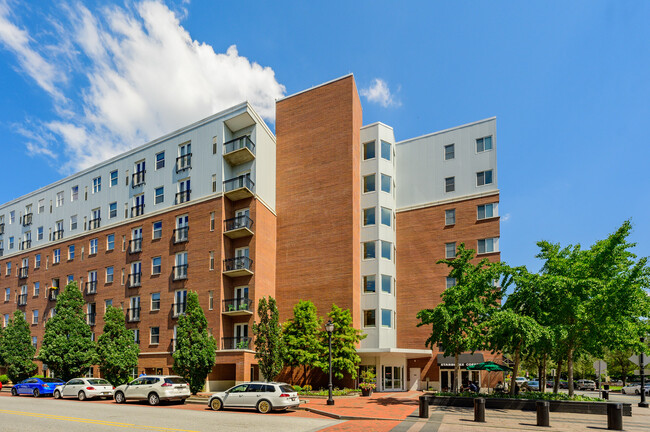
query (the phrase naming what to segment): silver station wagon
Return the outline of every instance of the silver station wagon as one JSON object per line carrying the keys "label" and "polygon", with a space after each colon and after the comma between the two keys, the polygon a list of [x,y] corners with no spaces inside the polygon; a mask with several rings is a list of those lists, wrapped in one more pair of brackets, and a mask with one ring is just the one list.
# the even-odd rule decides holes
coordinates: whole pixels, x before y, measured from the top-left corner
{"label": "silver station wagon", "polygon": [[285,383],[269,382],[252,382],[237,385],[224,392],[214,393],[210,398],[208,404],[210,408],[217,411],[226,408],[256,408],[258,412],[265,414],[275,410],[286,410],[290,408],[297,407],[300,403],[298,395],[292,386]]}

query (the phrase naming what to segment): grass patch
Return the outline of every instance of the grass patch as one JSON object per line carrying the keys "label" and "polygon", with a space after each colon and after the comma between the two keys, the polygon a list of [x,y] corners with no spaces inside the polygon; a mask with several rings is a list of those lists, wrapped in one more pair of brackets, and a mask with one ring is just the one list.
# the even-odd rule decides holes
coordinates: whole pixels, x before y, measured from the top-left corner
{"label": "grass patch", "polygon": [[575,395],[570,398],[568,394],[562,393],[557,393],[547,392],[543,393],[539,392],[524,392],[514,397],[506,393],[495,393],[487,395],[483,394],[477,394],[473,392],[464,392],[456,394],[449,392],[439,392],[434,394],[434,396],[451,396],[470,397],[474,398],[479,397],[483,397],[487,399],[516,399],[537,400],[560,401],[604,401],[604,399],[580,395]]}

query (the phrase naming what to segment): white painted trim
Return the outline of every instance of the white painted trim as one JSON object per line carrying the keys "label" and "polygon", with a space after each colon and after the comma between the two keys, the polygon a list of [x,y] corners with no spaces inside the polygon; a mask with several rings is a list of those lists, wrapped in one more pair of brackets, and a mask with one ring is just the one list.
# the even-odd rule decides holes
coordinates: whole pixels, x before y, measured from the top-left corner
{"label": "white painted trim", "polygon": [[498,195],[500,194],[500,190],[497,189],[496,191],[490,191],[479,193],[443,200],[407,207],[396,209],[397,213],[420,209],[425,208],[438,206],[480,198],[488,197]]}

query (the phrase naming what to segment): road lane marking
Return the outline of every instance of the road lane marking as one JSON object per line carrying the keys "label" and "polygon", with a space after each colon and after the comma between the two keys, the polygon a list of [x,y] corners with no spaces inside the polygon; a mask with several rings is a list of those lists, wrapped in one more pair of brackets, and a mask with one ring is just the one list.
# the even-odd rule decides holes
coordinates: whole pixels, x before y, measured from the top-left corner
{"label": "road lane marking", "polygon": [[150,429],[163,431],[184,432],[197,432],[199,431],[161,427],[141,425],[132,424],[101,420],[89,419],[64,416],[39,413],[5,410],[0,409],[0,413],[48,419],[51,420],[57,420],[84,423],[107,426],[140,429]]}

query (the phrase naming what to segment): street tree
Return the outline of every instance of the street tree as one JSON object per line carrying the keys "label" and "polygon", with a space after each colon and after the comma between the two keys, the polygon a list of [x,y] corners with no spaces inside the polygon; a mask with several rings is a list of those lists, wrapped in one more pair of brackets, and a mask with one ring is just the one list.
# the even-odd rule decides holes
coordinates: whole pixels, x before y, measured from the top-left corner
{"label": "street tree", "polygon": [[275,299],[269,295],[268,300],[264,296],[259,300],[257,313],[258,315],[259,323],[254,323],[252,327],[253,333],[255,337],[255,358],[258,359],[258,365],[260,372],[267,382],[275,379],[280,373],[284,365],[285,353],[285,342],[283,338],[282,327],[279,321],[279,313]]}
{"label": "street tree", "polygon": [[623,382],[623,386],[627,385],[627,380],[628,376],[632,375],[637,366],[633,362],[628,359],[635,354],[632,349],[616,349],[614,350],[607,350],[604,357],[607,364],[607,371],[610,376],[621,379]]}
{"label": "street tree", "polygon": [[102,376],[114,385],[117,386],[128,382],[131,372],[138,364],[138,357],[140,350],[138,345],[135,341],[133,331],[126,328],[124,310],[109,305],[104,316],[104,325],[102,333],[99,337],[97,343],[98,362]]}
{"label": "street tree", "polygon": [[176,373],[188,381],[191,393],[195,394],[203,389],[207,375],[211,372],[215,363],[217,344],[214,338],[209,334],[205,314],[199,303],[198,294],[191,290],[187,295],[185,313],[178,318],[175,345],[175,349],[172,355],[173,359],[173,368]]}
{"label": "street tree", "polygon": [[[327,316],[332,322],[334,326],[332,334],[332,371],[334,376],[339,380],[344,378],[345,374],[349,374],[352,379],[357,378],[357,370],[360,363],[361,359],[357,352],[357,347],[360,341],[366,337],[360,330],[353,327],[353,323],[352,316],[349,309],[342,309],[333,303],[332,307]],[[328,345],[328,335],[324,328],[321,332],[321,339],[324,346]],[[320,366],[324,372],[329,372],[329,363],[325,358]]]}
{"label": "street tree", "polygon": [[85,303],[83,296],[76,283],[71,281],[57,298],[55,315],[46,322],[42,345],[39,351],[38,359],[49,366],[55,375],[66,381],[72,378],[85,375],[90,367],[96,363],[96,343],[91,339],[92,331],[87,322],[83,307]]}
{"label": "street tree", "polygon": [[36,349],[32,344],[30,328],[24,316],[23,312],[16,310],[13,315],[3,333],[4,334],[0,341],[1,345],[0,350],[7,368],[7,375],[10,380],[15,383],[27,378],[36,370],[37,366],[33,361]]}
{"label": "street tree", "polygon": [[430,325],[432,331],[425,344],[432,349],[441,349],[446,356],[453,356],[455,360],[453,391],[458,393],[460,372],[459,355],[464,352],[488,348],[485,323],[492,313],[496,311],[504,289],[508,286],[509,282],[506,278],[501,288],[496,283],[505,273],[505,266],[500,263],[492,263],[484,258],[474,265],[475,251],[467,248],[461,242],[455,258],[437,261],[437,264],[445,264],[450,268],[449,277],[454,278],[457,284],[445,290],[441,296],[441,301],[434,309],[422,309],[416,316],[420,321],[417,326]]}
{"label": "street tree", "polygon": [[305,376],[308,382],[311,382],[313,371],[323,367],[323,360],[326,350],[321,339],[322,323],[323,320],[318,315],[316,306],[310,301],[304,301],[300,300],[293,308],[293,317],[286,322],[283,331],[284,342],[286,347],[285,356],[285,364],[289,366],[296,367],[302,366],[305,371]]}

